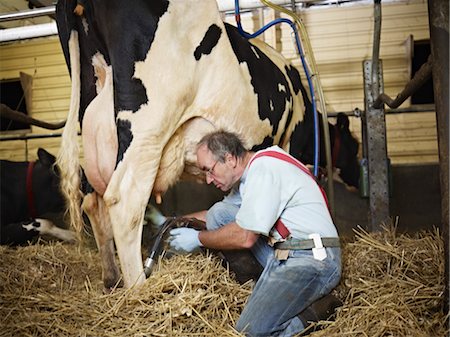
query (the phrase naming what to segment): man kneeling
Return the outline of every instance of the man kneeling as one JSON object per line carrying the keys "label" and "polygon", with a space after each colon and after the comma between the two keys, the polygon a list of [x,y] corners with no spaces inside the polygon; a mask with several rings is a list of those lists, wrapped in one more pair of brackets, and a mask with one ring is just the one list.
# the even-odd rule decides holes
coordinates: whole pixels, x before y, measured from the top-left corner
{"label": "man kneeling", "polygon": [[339,282],[341,275],[341,251],[337,231],[329,212],[325,195],[305,166],[277,146],[256,152],[246,150],[237,135],[223,131],[216,131],[203,137],[197,146],[197,165],[205,172],[207,184],[212,183],[221,190],[231,192],[222,200],[207,210],[190,215],[206,222],[206,229],[201,231],[191,228],[178,228],[171,231],[170,244],[173,249],[190,253],[199,247],[221,250],[250,249],[258,261],[264,268],[236,325],[237,330],[249,336],[291,336],[302,332],[307,324],[300,314],[313,303],[327,295]]}

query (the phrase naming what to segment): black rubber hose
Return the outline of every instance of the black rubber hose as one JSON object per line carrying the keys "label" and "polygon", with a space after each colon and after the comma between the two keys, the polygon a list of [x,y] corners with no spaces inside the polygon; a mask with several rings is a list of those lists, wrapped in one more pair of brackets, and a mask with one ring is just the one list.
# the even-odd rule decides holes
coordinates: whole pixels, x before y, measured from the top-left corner
{"label": "black rubber hose", "polygon": [[145,260],[144,265],[144,272],[147,278],[151,275],[152,270],[156,262],[162,251],[162,249],[166,235],[169,231],[171,229],[175,227],[189,227],[198,230],[203,230],[206,226],[205,222],[194,218],[175,217],[171,217],[166,220],[157,233],[155,241],[152,246],[149,250],[149,257]]}
{"label": "black rubber hose", "polygon": [[164,242],[165,237],[168,231],[178,224],[177,218],[172,217],[172,218],[167,219],[164,223],[160,228],[156,236],[156,238],[152,246],[149,250],[149,256],[144,263],[144,272],[147,278],[151,275],[152,270],[158,258],[162,251],[162,247]]}

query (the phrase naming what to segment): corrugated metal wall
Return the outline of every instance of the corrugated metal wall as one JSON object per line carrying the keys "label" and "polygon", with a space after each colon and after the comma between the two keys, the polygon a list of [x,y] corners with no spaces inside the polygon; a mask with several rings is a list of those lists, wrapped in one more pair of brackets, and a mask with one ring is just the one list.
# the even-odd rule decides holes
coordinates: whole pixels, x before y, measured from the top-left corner
{"label": "corrugated metal wall", "polygon": [[[350,111],[356,108],[364,109],[362,64],[363,60],[371,58],[373,41],[373,6],[371,2],[350,5],[321,8],[299,9],[298,13],[304,22],[312,45],[322,84],[328,112]],[[0,46],[0,79],[18,78],[20,70],[33,76],[33,91],[32,116],[47,121],[58,121],[65,118],[69,104],[70,86],[68,73],[57,37],[52,37]],[[411,36],[416,40],[429,39],[427,4],[424,0],[406,1],[383,2],[382,11],[382,27],[380,57],[383,61],[384,83],[386,93],[393,98],[398,94],[410,78]],[[438,162],[435,114],[431,112],[387,115],[388,152],[393,163]],[[299,59],[296,55],[289,25],[273,28],[265,32],[262,38],[273,47],[279,50],[301,68]],[[242,15],[244,29],[251,32],[279,16],[270,9],[259,9]],[[4,159],[21,160],[25,158],[24,142],[20,141],[9,142],[0,142],[0,158]],[[56,153],[60,139],[28,140],[30,159],[34,156],[36,147],[42,146]],[[351,127],[356,136],[360,139],[360,119],[351,118]],[[51,133],[39,128],[33,128],[32,133]],[[225,21],[235,24],[233,16],[225,16]],[[401,107],[407,107],[409,103],[405,102]]]}

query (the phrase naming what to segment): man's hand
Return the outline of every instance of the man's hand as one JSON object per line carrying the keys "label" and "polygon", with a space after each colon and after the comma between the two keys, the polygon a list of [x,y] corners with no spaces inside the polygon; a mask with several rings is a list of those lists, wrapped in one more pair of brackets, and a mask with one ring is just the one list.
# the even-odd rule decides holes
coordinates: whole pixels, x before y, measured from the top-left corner
{"label": "man's hand", "polygon": [[188,253],[193,251],[198,248],[202,245],[199,239],[199,234],[200,232],[194,229],[190,228],[175,228],[170,231],[170,235],[169,239],[170,245],[174,250]]}

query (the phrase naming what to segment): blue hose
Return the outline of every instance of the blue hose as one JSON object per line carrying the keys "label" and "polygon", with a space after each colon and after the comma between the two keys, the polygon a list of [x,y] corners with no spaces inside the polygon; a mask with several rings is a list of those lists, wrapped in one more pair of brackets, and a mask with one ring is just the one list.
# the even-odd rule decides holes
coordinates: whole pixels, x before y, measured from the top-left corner
{"label": "blue hose", "polygon": [[244,31],[241,24],[240,17],[239,0],[235,0],[235,16],[237,24],[238,29],[241,35],[248,39],[255,38],[269,28],[277,24],[286,23],[290,25],[294,32],[297,47],[308,82],[311,99],[313,107],[314,125],[314,174],[317,178],[318,175],[319,161],[319,135],[318,116],[313,85],[310,73],[306,65],[304,54],[300,41],[295,23],[288,19],[284,18],[279,18],[272,21],[264,26],[254,33],[250,34]]}

